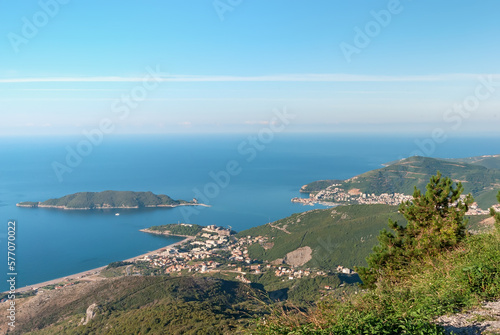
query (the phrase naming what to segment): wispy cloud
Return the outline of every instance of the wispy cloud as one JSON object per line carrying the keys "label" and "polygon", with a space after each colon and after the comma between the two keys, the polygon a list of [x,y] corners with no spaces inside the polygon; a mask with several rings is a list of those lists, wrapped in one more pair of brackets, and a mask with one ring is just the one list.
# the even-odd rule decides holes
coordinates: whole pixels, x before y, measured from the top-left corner
{"label": "wispy cloud", "polygon": [[123,91],[119,89],[106,89],[98,88],[100,89],[90,88],[76,88],[72,89],[50,88],[13,88],[8,90],[23,91],[47,91],[62,92],[66,91],[73,92],[96,92],[94,91],[101,92],[106,92],[111,91],[116,92]]}
{"label": "wispy cloud", "polygon": [[[395,76],[373,75],[339,74],[286,74],[255,76],[237,76],[215,75],[210,76],[194,75],[170,75],[161,77],[156,80],[166,82],[437,82],[444,81],[475,80],[481,76],[491,76],[496,80],[500,80],[500,74],[483,74],[461,73],[453,74],[408,75]],[[77,82],[144,82],[144,77],[98,76],[95,77],[52,77],[10,78],[0,79],[0,83],[40,83]]]}

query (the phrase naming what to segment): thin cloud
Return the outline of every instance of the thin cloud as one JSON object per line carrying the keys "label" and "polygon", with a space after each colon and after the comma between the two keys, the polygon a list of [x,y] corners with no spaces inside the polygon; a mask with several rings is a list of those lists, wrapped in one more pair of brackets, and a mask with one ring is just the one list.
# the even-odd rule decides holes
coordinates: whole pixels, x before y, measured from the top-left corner
{"label": "thin cloud", "polygon": [[[287,74],[275,75],[253,76],[230,76],[218,75],[210,76],[188,75],[168,75],[154,79],[163,82],[437,82],[444,81],[475,80],[479,77],[484,76],[491,76],[496,80],[500,80],[500,74],[474,74],[460,73],[458,74],[415,75],[394,76],[372,75],[336,74]],[[74,77],[12,78],[0,79],[0,83],[46,83],[69,82],[139,82],[141,83],[146,79],[142,77],[131,77],[106,76],[102,77]]]}
{"label": "thin cloud", "polygon": [[259,121],[252,121],[248,120],[243,122],[245,123],[243,124],[248,125],[269,125],[269,121],[265,120]]}
{"label": "thin cloud", "polygon": [[110,91],[117,92],[122,91],[124,90],[116,89],[104,89],[98,88],[100,89],[88,88],[84,88],[86,89],[80,88],[71,89],[51,88],[13,88],[15,89],[10,89],[8,90],[19,91],[49,91],[62,92],[66,91],[77,92],[88,92],[86,91],[93,92],[95,91],[100,92],[106,92]]}

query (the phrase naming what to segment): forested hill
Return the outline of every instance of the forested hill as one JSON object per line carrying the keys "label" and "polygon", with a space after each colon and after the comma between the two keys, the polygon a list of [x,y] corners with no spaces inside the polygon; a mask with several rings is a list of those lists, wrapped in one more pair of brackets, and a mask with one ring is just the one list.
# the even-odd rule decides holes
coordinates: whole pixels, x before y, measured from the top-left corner
{"label": "forested hill", "polygon": [[51,199],[41,202],[22,202],[16,205],[22,207],[42,207],[66,209],[95,209],[118,208],[132,208],[155,207],[173,207],[181,205],[197,205],[196,199],[190,202],[182,200],[175,200],[168,196],[163,194],[157,195],[151,192],[114,191],[104,191],[102,192],[82,192],[64,196],[60,198]]}
{"label": "forested hill", "polygon": [[456,182],[462,182],[466,193],[471,193],[479,203],[487,207],[496,203],[495,197],[500,185],[500,155],[458,159],[439,159],[416,156],[398,161],[380,169],[370,171],[340,182],[335,180],[310,183],[302,187],[301,191],[306,193],[317,192],[324,189],[333,184],[337,184],[346,191],[353,190],[359,190],[360,192],[379,195],[385,193],[401,193],[409,195],[413,194],[414,186],[425,191],[425,186],[432,175],[439,171],[444,175],[449,176]]}

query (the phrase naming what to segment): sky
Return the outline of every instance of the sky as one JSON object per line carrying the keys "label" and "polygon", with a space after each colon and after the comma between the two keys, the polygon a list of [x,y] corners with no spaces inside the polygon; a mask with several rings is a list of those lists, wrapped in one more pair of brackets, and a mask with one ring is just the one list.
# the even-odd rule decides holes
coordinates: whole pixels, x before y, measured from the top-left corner
{"label": "sky", "polygon": [[135,0],[39,0],[0,0],[0,136],[75,135],[101,127],[102,123],[111,122],[114,134],[214,133],[252,132],[272,124],[278,110],[294,116],[286,130],[290,132],[364,133],[394,134],[414,132],[430,136],[436,131],[459,135],[496,134],[500,117],[500,1],[429,0],[349,1],[323,0]]}

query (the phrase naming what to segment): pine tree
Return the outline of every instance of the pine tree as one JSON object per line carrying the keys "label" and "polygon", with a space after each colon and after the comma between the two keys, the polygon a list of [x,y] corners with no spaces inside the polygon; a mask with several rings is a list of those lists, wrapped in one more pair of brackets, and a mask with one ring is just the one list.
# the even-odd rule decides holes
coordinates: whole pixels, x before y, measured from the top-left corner
{"label": "pine tree", "polygon": [[407,221],[406,228],[389,219],[389,226],[395,233],[383,229],[378,237],[379,245],[373,248],[374,252],[367,258],[368,268],[363,267],[357,269],[365,287],[373,288],[378,279],[386,273],[397,271],[416,259],[420,258],[425,255],[431,255],[436,254],[445,249],[455,246],[466,236],[466,224],[465,215],[473,201],[471,194],[464,198],[460,198],[464,188],[460,182],[454,186],[454,182],[449,178],[442,176],[439,170],[436,176],[432,176],[424,194],[415,187],[412,201],[403,202],[399,208],[400,213],[404,216]]}

